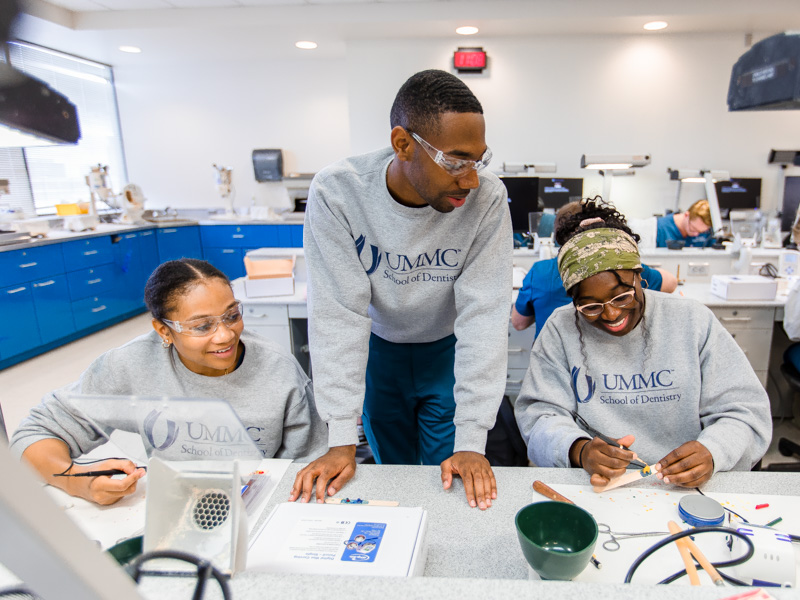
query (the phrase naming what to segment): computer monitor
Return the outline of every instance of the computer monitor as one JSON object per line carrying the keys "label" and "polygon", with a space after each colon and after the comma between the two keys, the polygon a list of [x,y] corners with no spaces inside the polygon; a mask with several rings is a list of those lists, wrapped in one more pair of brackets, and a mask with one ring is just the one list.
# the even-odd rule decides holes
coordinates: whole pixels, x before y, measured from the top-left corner
{"label": "computer monitor", "polygon": [[500,177],[508,192],[508,200],[512,223],[512,227],[515,233],[527,233],[529,228],[528,213],[542,211],[544,207],[539,201],[538,194],[539,177]]}
{"label": "computer monitor", "polygon": [[791,231],[800,203],[800,176],[790,176],[785,178],[784,191],[781,215],[781,231],[787,232]]}
{"label": "computer monitor", "polygon": [[716,190],[721,215],[724,220],[729,217],[730,210],[741,210],[756,209],[760,207],[761,185],[761,178],[733,178],[729,181],[719,181],[714,183]]}
{"label": "computer monitor", "polygon": [[579,201],[583,196],[583,178],[545,178],[539,177],[538,198],[543,204],[544,208],[551,208],[557,210],[566,204],[573,201]]}

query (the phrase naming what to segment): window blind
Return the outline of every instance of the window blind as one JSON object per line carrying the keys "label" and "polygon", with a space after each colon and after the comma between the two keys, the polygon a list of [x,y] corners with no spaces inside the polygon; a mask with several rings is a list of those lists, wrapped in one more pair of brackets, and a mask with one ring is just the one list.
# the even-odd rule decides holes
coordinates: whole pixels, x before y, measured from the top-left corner
{"label": "window blind", "polygon": [[42,215],[55,213],[55,204],[88,201],[90,194],[85,178],[92,166],[99,164],[108,165],[113,190],[119,193],[127,178],[122,147],[112,68],[108,66],[23,42],[8,42],[9,62],[16,68],[44,82],[67,97],[77,108],[81,137],[77,144],[25,148],[24,155],[36,213]]}

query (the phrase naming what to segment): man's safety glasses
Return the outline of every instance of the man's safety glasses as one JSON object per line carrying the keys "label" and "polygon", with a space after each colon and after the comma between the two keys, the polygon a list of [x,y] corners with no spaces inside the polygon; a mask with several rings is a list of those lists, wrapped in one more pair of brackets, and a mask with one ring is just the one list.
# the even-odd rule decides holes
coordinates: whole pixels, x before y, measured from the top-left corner
{"label": "man's safety glasses", "polygon": [[619,295],[606,302],[600,303],[592,303],[580,305],[576,305],[576,309],[584,315],[591,317],[599,316],[604,311],[605,305],[609,304],[613,307],[618,308],[624,308],[632,304],[635,298],[635,290],[630,290]]}
{"label": "man's safety glasses", "polygon": [[178,333],[196,337],[208,336],[216,332],[220,323],[224,323],[226,327],[230,327],[238,323],[242,318],[242,304],[238,300],[233,307],[220,316],[204,317],[181,322],[162,319],[165,324]]}
{"label": "man's safety glasses", "polygon": [[425,150],[435,163],[445,170],[448,174],[454,177],[461,177],[467,174],[473,169],[478,172],[485,168],[490,163],[492,156],[491,150],[487,147],[486,151],[479,161],[458,158],[451,155],[447,154],[431,145],[417,134],[410,131],[412,136]]}

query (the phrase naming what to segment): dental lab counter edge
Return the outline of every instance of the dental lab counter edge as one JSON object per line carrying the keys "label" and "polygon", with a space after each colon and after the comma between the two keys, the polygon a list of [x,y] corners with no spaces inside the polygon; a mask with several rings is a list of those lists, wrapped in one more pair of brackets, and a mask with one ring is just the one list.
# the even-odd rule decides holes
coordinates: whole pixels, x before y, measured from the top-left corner
{"label": "dental lab counter edge", "polygon": [[[498,498],[487,511],[470,508],[465,501],[463,488],[458,478],[449,492],[442,491],[439,467],[359,465],[356,474],[339,496],[355,498],[394,500],[407,507],[421,506],[429,512],[428,553],[424,577],[407,579],[336,576],[276,575],[246,571],[231,579],[232,593],[236,599],[307,597],[342,598],[371,597],[389,600],[415,598],[456,598],[460,600],[506,597],[558,597],[566,600],[603,599],[632,599],[645,600],[667,598],[721,598],[740,593],[748,588],[704,586],[691,588],[663,586],[556,582],[529,582],[526,562],[519,547],[514,522],[515,513],[528,503],[546,499],[533,494],[532,481],[539,479],[558,489],[558,484],[588,484],[587,474],[583,470],[499,467],[494,469],[498,484]],[[749,472],[717,473],[703,490],[709,492],[755,493],[800,496],[800,474]],[[143,580],[140,589],[144,597],[151,599],[190,597],[190,583],[184,580],[151,577]],[[291,464],[259,521],[263,521],[272,509],[287,498],[296,473],[303,465]],[[797,590],[769,588],[769,592],[778,599],[797,599]]]}

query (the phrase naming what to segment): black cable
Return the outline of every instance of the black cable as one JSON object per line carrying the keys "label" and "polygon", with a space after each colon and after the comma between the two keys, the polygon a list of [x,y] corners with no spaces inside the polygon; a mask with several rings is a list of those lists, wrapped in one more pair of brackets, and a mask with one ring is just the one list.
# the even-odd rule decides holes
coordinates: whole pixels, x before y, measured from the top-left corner
{"label": "black cable", "polygon": [[21,597],[27,600],[41,600],[40,596],[35,594],[23,586],[17,586],[1,590],[0,591],[0,598],[17,598]]}
{"label": "black cable", "polygon": [[132,579],[138,584],[140,578],[143,574],[142,565],[147,561],[160,558],[175,559],[190,563],[197,567],[197,583],[192,600],[202,600],[209,575],[219,584],[224,600],[233,600],[227,581],[227,576],[217,569],[207,560],[185,552],[165,550],[166,551],[153,551],[142,554],[133,560],[129,568]]}
{"label": "black cable", "polygon": [[[640,556],[635,559],[626,575],[624,583],[630,583],[637,568],[650,556],[655,552],[668,544],[685,537],[714,532],[723,533],[737,537],[743,541],[748,547],[748,551],[742,557],[720,563],[712,563],[715,568],[720,567],[728,567],[742,564],[748,560],[753,556],[755,550],[752,542],[748,537],[731,528],[721,527],[716,526],[714,527],[700,527],[689,529],[673,535],[664,538],[643,552]],[[685,570],[670,577],[660,583],[667,583],[685,574]]]}
{"label": "black cable", "polygon": [[[720,505],[723,509],[729,512],[737,517],[745,523],[749,523],[749,521],[731,509],[728,508],[722,505]],[[696,487],[695,490],[702,495],[707,497],[700,489]]]}

